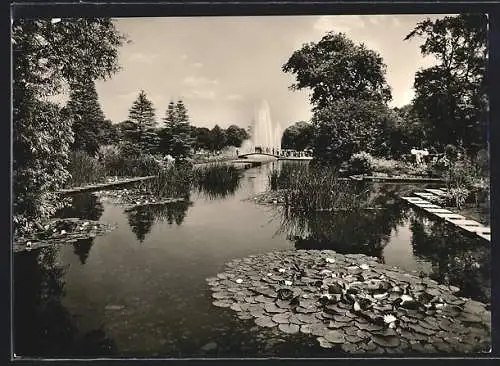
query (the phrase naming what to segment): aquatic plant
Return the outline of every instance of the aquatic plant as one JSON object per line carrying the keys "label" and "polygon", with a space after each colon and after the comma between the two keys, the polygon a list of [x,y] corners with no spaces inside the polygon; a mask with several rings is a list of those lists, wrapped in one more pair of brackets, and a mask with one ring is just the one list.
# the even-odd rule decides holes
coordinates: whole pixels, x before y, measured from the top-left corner
{"label": "aquatic plant", "polygon": [[285,165],[280,170],[273,170],[267,175],[272,189],[284,189],[284,200],[285,206],[297,211],[310,212],[327,210],[347,210],[361,207],[364,201],[360,198],[370,192],[364,189],[357,189],[354,182],[341,179],[338,170],[333,168],[322,168],[303,165]]}
{"label": "aquatic plant", "polygon": [[183,167],[174,166],[158,170],[156,176],[152,179],[141,182],[136,186],[138,190],[143,191],[157,198],[185,198],[189,197],[190,192],[193,180],[193,170],[188,167]]}
{"label": "aquatic plant", "polygon": [[230,164],[220,163],[214,163],[194,170],[194,178],[193,182],[196,189],[200,192],[205,194],[211,198],[224,198],[235,193],[240,185],[240,181],[241,175],[238,169],[234,166]]}
{"label": "aquatic plant", "polygon": [[253,320],[257,326],[268,328],[282,334],[301,333],[315,337],[321,347],[348,353],[417,353],[488,352],[491,341],[491,314],[482,303],[456,296],[458,288],[440,285],[436,281],[411,275],[400,269],[379,263],[375,258],[362,255],[341,255],[333,251],[289,250],[250,256],[242,259],[235,259],[226,264],[227,270],[206,280],[212,289],[213,305],[222,308],[228,308],[236,312],[240,320]]}

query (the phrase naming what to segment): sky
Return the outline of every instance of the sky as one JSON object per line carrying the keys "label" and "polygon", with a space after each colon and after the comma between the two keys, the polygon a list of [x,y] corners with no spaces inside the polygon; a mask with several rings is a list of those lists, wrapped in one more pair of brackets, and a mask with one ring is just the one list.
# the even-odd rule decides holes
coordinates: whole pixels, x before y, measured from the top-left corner
{"label": "sky", "polygon": [[329,31],[345,32],[355,43],[363,43],[380,54],[387,66],[386,78],[392,89],[393,100],[390,106],[403,106],[412,100],[414,75],[418,69],[432,65],[435,61],[430,57],[422,57],[419,50],[420,40],[403,41],[404,37],[421,21],[427,18],[436,19],[445,15],[336,15],[330,16],[195,17],[173,18],[123,18],[114,20],[118,30],[127,35],[132,42],[121,47],[118,60],[123,69],[107,81],[96,84],[100,102],[106,117],[117,123],[127,119],[129,109],[140,90],[144,90],[156,109],[157,118],[163,118],[169,102],[182,99],[187,106],[191,122],[195,126],[212,128],[216,124],[224,128],[233,123],[243,128],[249,126],[261,101],[266,100],[269,104],[272,121],[284,128],[298,121],[311,119],[311,109],[307,90],[293,91],[288,88],[295,80],[293,75],[282,72],[281,68],[295,50],[299,49],[304,43],[317,42]]}

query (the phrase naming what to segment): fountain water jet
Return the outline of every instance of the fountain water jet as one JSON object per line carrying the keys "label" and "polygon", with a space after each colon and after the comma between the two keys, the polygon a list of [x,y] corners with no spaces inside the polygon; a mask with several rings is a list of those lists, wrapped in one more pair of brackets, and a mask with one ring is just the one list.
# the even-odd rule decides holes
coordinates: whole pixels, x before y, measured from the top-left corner
{"label": "fountain water jet", "polygon": [[273,123],[271,119],[269,103],[264,99],[255,113],[255,117],[252,124],[252,134],[251,139],[243,142],[241,149],[243,153],[248,153],[255,152],[255,148],[260,148],[264,152],[268,149],[270,153],[274,149],[275,151],[281,148],[282,129],[279,123]]}

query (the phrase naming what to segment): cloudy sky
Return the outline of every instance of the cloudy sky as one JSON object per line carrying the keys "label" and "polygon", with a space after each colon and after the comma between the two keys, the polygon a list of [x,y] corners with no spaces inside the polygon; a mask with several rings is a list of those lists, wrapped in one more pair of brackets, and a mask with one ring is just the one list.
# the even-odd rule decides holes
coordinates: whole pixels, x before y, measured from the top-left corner
{"label": "cloudy sky", "polygon": [[295,50],[308,42],[318,42],[327,31],[345,32],[354,42],[363,42],[370,48],[379,52],[387,65],[387,80],[393,90],[393,106],[401,106],[409,102],[414,94],[412,88],[415,72],[420,68],[432,65],[433,59],[421,57],[419,50],[420,41],[403,41],[404,37],[412,30],[416,23],[428,17],[434,19],[443,15],[378,15],[348,16],[241,17],[131,18],[116,19],[115,24],[121,32],[127,34],[132,43],[122,46],[120,53],[121,71],[110,80],[98,83],[97,87],[102,107],[107,117],[117,124],[127,118],[129,108],[142,88],[152,101],[160,118],[164,116],[166,107],[171,100],[183,99],[188,108],[192,124],[212,128],[217,122],[222,128],[234,123],[244,128],[250,124],[257,107],[262,100],[267,100],[271,109],[271,118],[285,127],[299,120],[308,120],[311,115],[307,91],[294,92],[287,89],[294,81],[293,76],[282,72],[281,67]]}

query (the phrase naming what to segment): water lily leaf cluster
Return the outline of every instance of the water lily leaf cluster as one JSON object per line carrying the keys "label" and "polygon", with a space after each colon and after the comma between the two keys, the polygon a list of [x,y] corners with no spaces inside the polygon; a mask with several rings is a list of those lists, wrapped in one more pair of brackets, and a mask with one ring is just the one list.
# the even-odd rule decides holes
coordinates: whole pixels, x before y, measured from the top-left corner
{"label": "water lily leaf cluster", "polygon": [[66,218],[62,219],[54,219],[47,222],[38,231],[33,233],[29,236],[17,238],[13,246],[13,251],[17,252],[34,249],[47,246],[74,243],[78,241],[95,237],[99,235],[103,235],[113,230],[116,225],[107,224],[96,221],[76,218]]}
{"label": "water lily leaf cluster", "polygon": [[229,261],[226,271],[206,280],[212,291],[213,306],[234,310],[242,320],[253,320],[259,327],[274,328],[285,334],[303,333],[315,338],[321,347],[348,353],[461,353],[485,352],[490,349],[491,314],[482,303],[457,296],[458,288],[441,285],[431,279],[417,277],[402,270],[379,263],[377,259],[360,254],[342,255],[330,250],[285,250]]}

